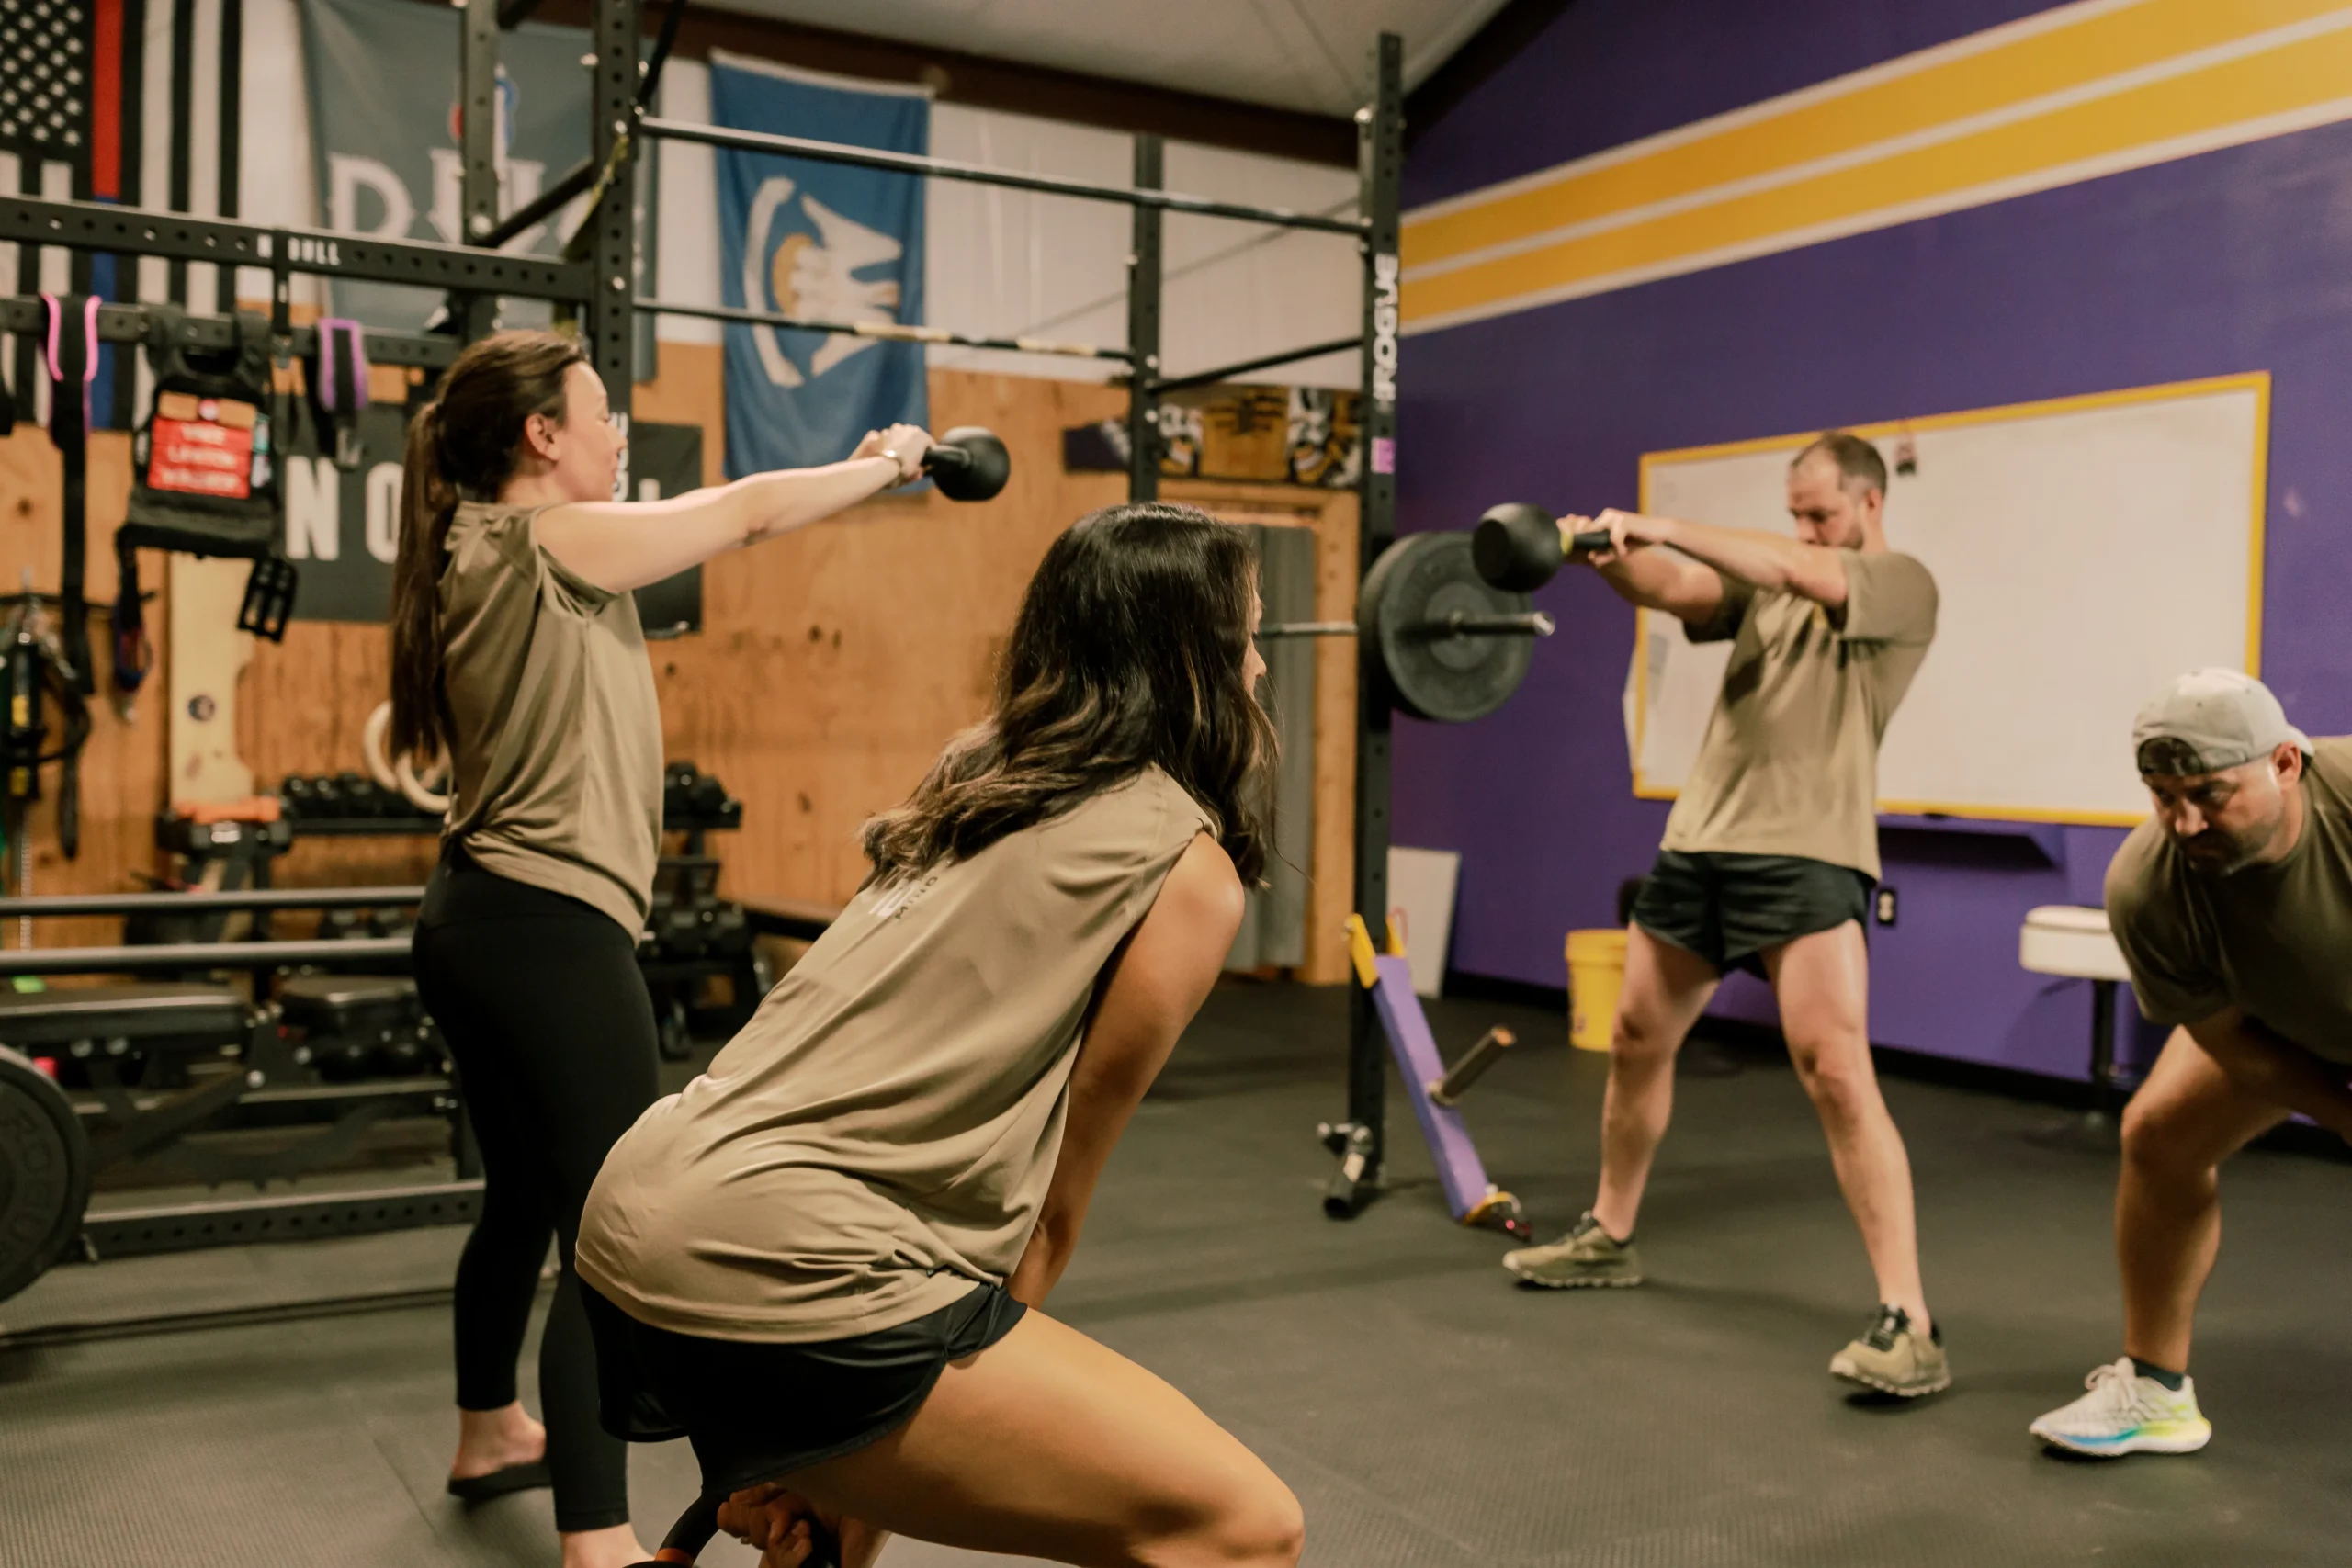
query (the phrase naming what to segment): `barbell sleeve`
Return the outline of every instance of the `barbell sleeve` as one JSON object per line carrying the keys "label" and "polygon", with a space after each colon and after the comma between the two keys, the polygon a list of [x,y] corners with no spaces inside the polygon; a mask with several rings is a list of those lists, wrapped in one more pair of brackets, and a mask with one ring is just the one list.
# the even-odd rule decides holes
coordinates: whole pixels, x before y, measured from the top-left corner
{"label": "barbell sleeve", "polygon": [[1344,620],[1261,624],[1255,634],[1259,639],[1322,637],[1354,636],[1359,630],[1356,622]]}
{"label": "barbell sleeve", "polygon": [[1468,636],[1528,636],[1540,637],[1552,636],[1557,627],[1551,615],[1541,611],[1518,614],[1475,615],[1464,612],[1455,612],[1444,617],[1411,623],[1402,628],[1406,635],[1431,638]]}

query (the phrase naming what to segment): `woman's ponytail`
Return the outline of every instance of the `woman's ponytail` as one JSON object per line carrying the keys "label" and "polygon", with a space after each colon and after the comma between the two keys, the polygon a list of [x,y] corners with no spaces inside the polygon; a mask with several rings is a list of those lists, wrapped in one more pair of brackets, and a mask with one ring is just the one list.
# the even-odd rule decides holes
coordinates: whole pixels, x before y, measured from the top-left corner
{"label": "woman's ponytail", "polygon": [[413,418],[406,441],[399,537],[390,606],[391,755],[428,761],[439,755],[447,743],[438,610],[438,579],[447,536],[460,495],[444,468],[442,449],[443,405],[436,400]]}
{"label": "woman's ponytail", "polygon": [[444,376],[436,398],[413,416],[407,439],[390,613],[391,756],[425,763],[443,754],[451,743],[439,617],[439,587],[448,534],[460,500],[492,500],[514,472],[523,448],[525,424],[534,413],[562,423],[567,369],[587,359],[579,339],[549,332],[512,331],[495,333],[466,347]]}

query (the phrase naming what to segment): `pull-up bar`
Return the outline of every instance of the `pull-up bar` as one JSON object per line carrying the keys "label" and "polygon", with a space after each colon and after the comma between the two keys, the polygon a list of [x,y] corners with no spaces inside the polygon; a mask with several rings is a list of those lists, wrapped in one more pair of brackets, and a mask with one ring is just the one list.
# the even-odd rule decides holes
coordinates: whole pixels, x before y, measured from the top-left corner
{"label": "pull-up bar", "polygon": [[723,149],[786,156],[1029,190],[1041,193],[1361,237],[1368,231],[1364,221],[1222,201],[1159,190],[1101,185],[1047,175],[1026,174],[953,160],[876,150],[797,137],[736,130],[660,118],[648,118],[637,128],[646,136],[704,144]]}
{"label": "pull-up bar", "polygon": [[641,298],[635,300],[632,308],[639,311],[753,325],[764,325],[869,338],[1051,355],[1104,359],[1125,363],[1132,358],[1125,348],[1021,337],[995,337],[960,333],[945,329],[888,321],[831,321],[741,308],[690,305]]}

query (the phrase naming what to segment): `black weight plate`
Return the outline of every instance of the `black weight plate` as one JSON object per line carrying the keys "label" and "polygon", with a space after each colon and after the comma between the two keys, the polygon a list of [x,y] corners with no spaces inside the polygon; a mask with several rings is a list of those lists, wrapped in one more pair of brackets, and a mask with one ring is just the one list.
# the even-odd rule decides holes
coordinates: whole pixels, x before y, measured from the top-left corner
{"label": "black weight plate", "polygon": [[1434,637],[1415,629],[1452,615],[1516,615],[1529,611],[1527,596],[1493,588],[1477,576],[1469,534],[1442,531],[1405,536],[1384,551],[1366,577],[1360,594],[1358,621],[1367,670],[1396,708],[1415,716],[1440,722],[1466,722],[1494,712],[1518,690],[1532,665],[1533,637],[1499,635]]}
{"label": "black weight plate", "polygon": [[59,1258],[79,1232],[89,1192],[91,1170],[87,1141],[75,1112],[62,1091],[21,1054],[0,1046],[0,1301],[28,1286]]}

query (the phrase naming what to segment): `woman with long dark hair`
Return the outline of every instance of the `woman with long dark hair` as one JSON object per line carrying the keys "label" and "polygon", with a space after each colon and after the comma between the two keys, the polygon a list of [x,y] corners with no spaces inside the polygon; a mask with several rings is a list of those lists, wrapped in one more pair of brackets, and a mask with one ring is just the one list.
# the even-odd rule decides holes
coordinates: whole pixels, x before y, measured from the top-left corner
{"label": "woman with long dark hair", "polygon": [[865,828],[870,880],[700,1078],[649,1110],[614,1148],[590,1198],[576,1257],[601,1351],[607,1424],[642,1438],[690,1437],[707,1494],[731,1494],[720,1523],[762,1547],[766,1568],[797,1568],[827,1532],[845,1568],[863,1568],[892,1530],[961,1547],[1072,1562],[1289,1566],[1301,1546],[1298,1504],[1266,1466],[1170,1385],[1036,1310],[1068,1263],[1110,1149],[1219,972],[1267,853],[1272,728],[1256,698],[1256,565],[1248,536],[1189,507],[1138,503],[1090,514],[1056,540],[1025,592],[987,720],[950,743],[909,800]]}
{"label": "woman with long dark hair", "polygon": [[[656,502],[611,502],[624,438],[580,343],[555,333],[510,331],[469,345],[410,428],[391,614],[392,751],[451,762],[451,802],[413,944],[420,995],[448,1039],[484,1161],[484,1202],[458,1269],[454,1314],[460,1438],[448,1490],[469,1499],[551,1483],[565,1568],[635,1563],[645,1556],[628,1523],[624,1446],[598,1426],[594,1356],[570,1264],[582,1205],[607,1148],[658,1094],[656,1020],[636,957],[659,852],[663,748],[652,677],[631,592],[733,548],[814,522],[914,476],[929,437],[910,425],[869,434],[845,462],[759,476]],[[538,1358],[544,1428],[516,1401],[515,1369],[551,1237],[561,1267]]]}

